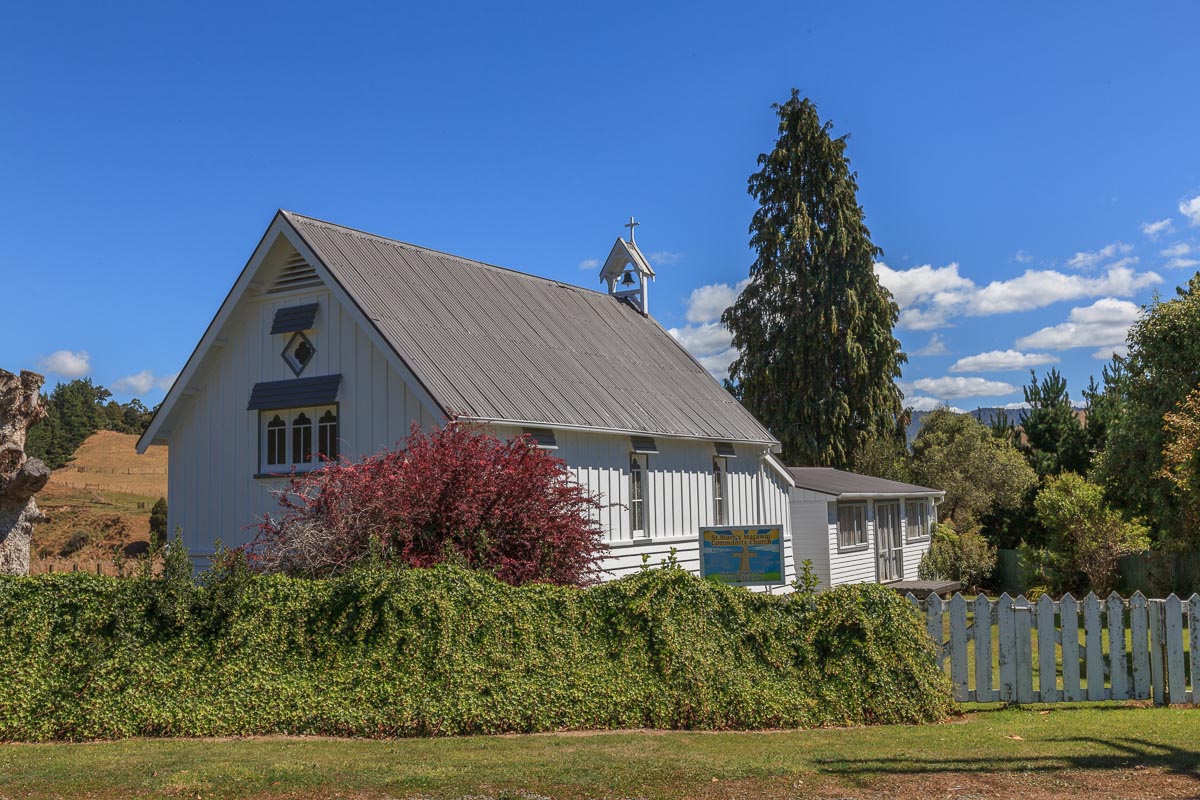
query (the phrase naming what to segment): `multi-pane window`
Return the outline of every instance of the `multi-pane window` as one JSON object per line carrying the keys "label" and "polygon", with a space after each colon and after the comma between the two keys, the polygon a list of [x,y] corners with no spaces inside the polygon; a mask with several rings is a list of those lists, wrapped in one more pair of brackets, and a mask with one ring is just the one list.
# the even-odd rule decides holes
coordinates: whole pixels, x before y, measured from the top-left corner
{"label": "multi-pane window", "polygon": [[867,546],[866,503],[842,503],[837,505],[838,525],[838,547],[843,549]]}
{"label": "multi-pane window", "polygon": [[272,466],[287,464],[287,423],[280,414],[275,414],[266,427],[266,465]]}
{"label": "multi-pane window", "polygon": [[301,471],[318,466],[324,461],[336,459],[340,451],[337,409],[333,407],[322,407],[265,412],[260,415],[262,430],[260,470],[265,473],[279,473],[289,471],[293,467]]}
{"label": "multi-pane window", "polygon": [[927,539],[930,535],[930,519],[926,500],[922,499],[906,500],[906,538],[911,541]]}
{"label": "multi-pane window", "polygon": [[309,464],[312,460],[312,452],[313,434],[311,417],[301,411],[292,421],[292,464]]}
{"label": "multi-pane window", "polygon": [[330,408],[320,418],[318,424],[318,456],[328,461],[335,461],[338,457],[338,427],[337,416]]}
{"label": "multi-pane window", "polygon": [[713,464],[713,487],[714,525],[723,525],[727,524],[725,496],[725,477],[723,459],[714,457]]}
{"label": "multi-pane window", "polygon": [[644,455],[632,454],[630,462],[630,470],[629,503],[631,531],[634,538],[643,537],[647,535],[645,520],[645,495],[644,472],[642,460],[648,458]]}

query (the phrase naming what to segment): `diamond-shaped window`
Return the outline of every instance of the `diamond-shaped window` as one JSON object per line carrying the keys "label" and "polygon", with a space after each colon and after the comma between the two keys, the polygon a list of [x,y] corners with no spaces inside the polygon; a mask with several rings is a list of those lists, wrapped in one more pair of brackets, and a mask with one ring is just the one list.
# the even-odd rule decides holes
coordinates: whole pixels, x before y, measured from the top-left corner
{"label": "diamond-shaped window", "polygon": [[316,349],[303,332],[297,332],[289,340],[281,355],[297,377],[303,372],[316,353]]}

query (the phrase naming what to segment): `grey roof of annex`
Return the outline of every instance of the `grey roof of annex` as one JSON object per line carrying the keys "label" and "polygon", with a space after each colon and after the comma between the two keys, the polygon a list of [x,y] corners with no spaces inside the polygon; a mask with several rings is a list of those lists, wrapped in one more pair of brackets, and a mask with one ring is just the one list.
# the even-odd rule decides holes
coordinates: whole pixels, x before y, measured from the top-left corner
{"label": "grey roof of annex", "polygon": [[774,437],[747,411],[657,322],[610,295],[427,249],[286,212],[281,212],[439,405],[450,414],[482,420],[776,445]]}
{"label": "grey roof of annex", "polygon": [[797,487],[835,496],[851,495],[856,496],[927,496],[945,494],[941,490],[823,467],[789,467],[788,469]]}

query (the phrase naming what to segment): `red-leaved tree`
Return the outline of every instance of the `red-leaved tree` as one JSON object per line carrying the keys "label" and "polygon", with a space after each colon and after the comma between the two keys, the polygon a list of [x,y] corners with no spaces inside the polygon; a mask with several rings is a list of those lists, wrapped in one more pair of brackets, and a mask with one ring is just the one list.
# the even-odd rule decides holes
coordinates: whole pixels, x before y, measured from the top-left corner
{"label": "red-leaved tree", "polygon": [[264,571],[310,576],[337,575],[373,553],[386,562],[422,567],[448,560],[492,571],[499,579],[514,584],[538,582],[581,585],[595,581],[604,550],[599,527],[591,515],[602,504],[571,477],[563,461],[538,448],[528,436],[505,441],[469,424],[454,423],[425,433],[416,424],[404,445],[354,462],[340,460],[311,473],[293,476],[288,487],[278,494],[283,514],[265,517],[249,550],[251,561]]}

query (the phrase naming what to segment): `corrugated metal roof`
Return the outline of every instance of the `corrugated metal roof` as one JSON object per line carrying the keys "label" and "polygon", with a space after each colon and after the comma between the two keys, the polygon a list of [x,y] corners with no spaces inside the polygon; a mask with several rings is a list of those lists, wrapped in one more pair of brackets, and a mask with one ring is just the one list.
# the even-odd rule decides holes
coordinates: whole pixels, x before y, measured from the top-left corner
{"label": "corrugated metal roof", "polygon": [[918,495],[943,494],[942,490],[925,487],[828,468],[812,467],[789,467],[788,470],[798,487],[833,495]]}
{"label": "corrugated metal roof", "polygon": [[257,383],[253,386],[247,410],[268,410],[299,407],[311,405],[328,405],[335,402],[342,375],[330,375],[262,382]]}
{"label": "corrugated metal roof", "polygon": [[447,413],[483,420],[773,444],[776,440],[659,324],[609,295],[426,249],[286,212],[283,212],[307,244]]}
{"label": "corrugated metal roof", "polygon": [[281,308],[276,311],[270,333],[275,334],[304,331],[312,329],[318,309],[318,303],[312,303],[299,306]]}

